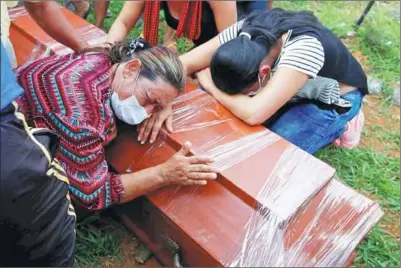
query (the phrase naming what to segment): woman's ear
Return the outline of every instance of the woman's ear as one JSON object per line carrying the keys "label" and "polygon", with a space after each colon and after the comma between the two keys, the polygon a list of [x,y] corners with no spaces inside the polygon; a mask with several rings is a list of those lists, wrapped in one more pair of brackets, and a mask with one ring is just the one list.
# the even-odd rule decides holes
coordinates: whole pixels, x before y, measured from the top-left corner
{"label": "woman's ear", "polygon": [[141,61],[139,59],[135,59],[126,63],[123,70],[123,77],[126,78],[133,75],[134,73],[140,69],[141,65]]}
{"label": "woman's ear", "polygon": [[271,71],[271,66],[267,64],[264,64],[262,63],[259,69],[259,76],[262,77],[269,76]]}

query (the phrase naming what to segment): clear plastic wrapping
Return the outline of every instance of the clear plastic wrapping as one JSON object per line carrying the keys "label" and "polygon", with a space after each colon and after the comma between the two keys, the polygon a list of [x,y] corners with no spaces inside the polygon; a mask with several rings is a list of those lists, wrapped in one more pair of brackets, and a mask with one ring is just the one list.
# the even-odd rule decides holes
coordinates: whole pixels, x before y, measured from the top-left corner
{"label": "clear plastic wrapping", "polygon": [[220,169],[218,180],[209,182],[206,187],[171,187],[151,195],[152,202],[184,232],[223,266],[248,267],[324,267],[342,267],[347,264],[352,253],[366,234],[378,221],[383,213],[378,205],[333,178],[335,170],[269,131],[261,127],[252,128],[244,125],[223,109],[212,97],[200,90],[194,90],[177,98],[174,104],[173,125],[176,133],[170,134],[164,131],[155,144],[144,147],[142,153],[127,171],[137,170],[164,162],[177,150],[177,143],[181,144],[188,140],[194,144],[192,154],[212,156],[215,160],[214,165]]}
{"label": "clear plastic wrapping", "polygon": [[249,157],[259,152],[272,144],[280,140],[279,136],[276,135],[268,130],[264,130],[244,137],[237,140],[216,146],[223,137],[218,137],[206,143],[198,149],[206,153],[204,154],[210,157],[215,161],[212,165],[218,168],[219,171],[222,172],[230,168],[243,161]]}
{"label": "clear plastic wrapping", "polygon": [[10,21],[12,21],[21,17],[27,16],[29,14],[23,6],[22,7],[18,7],[8,10]]}
{"label": "clear plastic wrapping", "polygon": [[[179,133],[177,132],[196,131],[208,127],[230,121],[230,118],[221,118],[217,115],[216,110],[217,104],[210,96],[200,89],[196,90],[180,96],[176,98],[173,104],[178,106],[173,112],[173,124],[174,132]],[[198,119],[199,115],[204,115],[207,114],[212,114],[213,116],[217,116],[216,120],[199,121]],[[183,102],[184,103],[190,100],[194,100],[184,106],[180,106]]]}
{"label": "clear plastic wrapping", "polygon": [[258,207],[255,211],[244,229],[244,234],[239,244],[223,262],[225,266],[236,267],[344,267],[357,246],[370,229],[376,224],[383,214],[379,206],[375,203],[342,184],[336,180],[332,180],[322,191],[308,200],[291,219],[284,220],[277,214],[266,208]]}
{"label": "clear plastic wrapping", "polygon": [[[76,30],[78,35],[83,40],[87,42],[89,46],[94,46],[105,43],[107,38],[106,34],[101,30],[95,26],[91,24],[89,24]],[[59,55],[65,55],[73,52],[73,50],[56,41],[52,39],[51,41],[47,42],[46,41],[45,47],[46,45],[47,49],[52,51]]]}
{"label": "clear plastic wrapping", "polygon": [[[11,9],[9,12],[12,23],[10,30],[10,37],[14,47],[19,65],[23,65],[40,58],[56,54],[61,55],[71,54],[73,50],[56,41],[44,33],[43,30],[30,19],[28,14],[24,7]],[[94,46],[105,43],[107,36],[104,32],[95,26],[84,21],[78,17],[71,17],[72,15],[68,15],[67,19],[73,20],[74,19],[82,20],[74,23],[85,25],[76,29],[78,37],[87,42],[89,46]],[[32,24],[27,24],[27,19],[31,20]]]}

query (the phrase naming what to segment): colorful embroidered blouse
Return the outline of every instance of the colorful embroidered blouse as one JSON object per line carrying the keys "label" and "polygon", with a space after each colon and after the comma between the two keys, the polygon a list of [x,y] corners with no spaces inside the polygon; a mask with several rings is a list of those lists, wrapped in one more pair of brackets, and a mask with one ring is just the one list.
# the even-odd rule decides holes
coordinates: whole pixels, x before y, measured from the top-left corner
{"label": "colorful embroidered blouse", "polygon": [[62,56],[53,56],[35,61],[17,70],[19,83],[26,91],[18,101],[21,111],[25,114],[27,121],[32,123],[35,127],[51,129],[60,135],[60,145],[57,157],[66,171],[70,182],[70,191],[74,200],[90,210],[99,210],[120,202],[124,192],[120,176],[109,171],[105,158],[104,144],[112,138],[112,130],[115,125],[115,121],[110,102],[109,93],[109,74],[111,63],[107,57],[98,53],[88,53],[80,55],[73,54]]}

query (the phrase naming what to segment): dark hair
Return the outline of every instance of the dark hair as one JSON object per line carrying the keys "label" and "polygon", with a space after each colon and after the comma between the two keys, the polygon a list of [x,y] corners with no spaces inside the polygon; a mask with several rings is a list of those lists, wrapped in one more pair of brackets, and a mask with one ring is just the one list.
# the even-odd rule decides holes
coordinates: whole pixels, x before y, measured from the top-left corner
{"label": "dark hair", "polygon": [[236,38],[220,46],[214,54],[211,61],[211,72],[213,80],[216,86],[223,91],[229,94],[237,94],[257,81],[260,64],[270,51],[277,43],[283,34],[289,30],[304,27],[311,27],[315,29],[319,29],[323,27],[316,17],[311,12],[303,11],[299,12],[287,11],[277,8],[270,11],[260,12],[252,14],[245,19],[241,32],[250,34],[251,38],[245,35],[240,35]]}
{"label": "dark hair", "polygon": [[177,55],[172,52],[167,48],[160,45],[156,46],[152,46],[142,38],[138,38],[127,42],[120,42],[113,45],[109,44],[109,46],[104,48],[95,48],[87,50],[100,52],[108,56],[113,64],[126,62],[135,59],[139,59],[141,62],[141,69],[140,76],[150,80],[151,81],[156,81],[158,77],[159,77],[180,91],[184,90],[185,80],[183,66]]}

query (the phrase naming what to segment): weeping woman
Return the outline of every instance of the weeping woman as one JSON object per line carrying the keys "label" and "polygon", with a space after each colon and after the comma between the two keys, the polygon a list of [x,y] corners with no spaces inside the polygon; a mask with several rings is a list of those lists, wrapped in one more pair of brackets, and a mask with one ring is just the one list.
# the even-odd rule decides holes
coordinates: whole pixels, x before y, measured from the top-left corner
{"label": "weeping woman", "polygon": [[[358,114],[361,108],[363,96],[367,94],[367,78],[361,66],[341,41],[310,12],[295,12],[278,9],[274,9],[270,12],[254,14],[233,25],[208,42],[180,57],[188,73],[196,73],[202,87],[240,119],[251,125],[263,124],[271,130],[309,153],[314,153],[343,135],[350,121],[362,118]],[[360,135],[361,128],[356,129],[356,135]]]}
{"label": "weeping woman", "polygon": [[80,54],[47,57],[33,62],[18,70],[18,82],[24,88],[24,93],[18,101],[19,107],[30,126],[50,130],[59,136],[60,144],[56,157],[66,172],[70,185],[71,196],[77,208],[92,210],[100,210],[115,204],[126,202],[161,187],[172,184],[187,185],[204,185],[208,179],[216,178],[215,170],[207,164],[213,160],[203,157],[186,157],[190,145],[186,145],[175,155],[163,164],[133,173],[117,174],[109,170],[105,157],[105,146],[118,135],[115,117],[130,125],[137,125],[151,116],[163,122],[167,120],[168,129],[171,129],[171,121],[168,116],[172,113],[170,103],[183,90],[184,84],[183,67],[177,56],[165,47],[161,46],[152,47],[143,40],[135,40],[128,43],[117,43],[111,47],[95,48]]}

